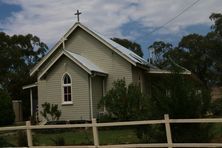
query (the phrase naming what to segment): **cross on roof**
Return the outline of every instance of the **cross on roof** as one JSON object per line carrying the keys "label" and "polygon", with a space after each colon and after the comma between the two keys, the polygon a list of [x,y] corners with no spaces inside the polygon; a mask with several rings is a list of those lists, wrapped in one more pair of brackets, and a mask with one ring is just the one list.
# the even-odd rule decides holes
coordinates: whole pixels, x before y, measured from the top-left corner
{"label": "cross on roof", "polygon": [[77,20],[79,23],[79,15],[82,14],[78,9],[77,12],[74,14],[77,15]]}

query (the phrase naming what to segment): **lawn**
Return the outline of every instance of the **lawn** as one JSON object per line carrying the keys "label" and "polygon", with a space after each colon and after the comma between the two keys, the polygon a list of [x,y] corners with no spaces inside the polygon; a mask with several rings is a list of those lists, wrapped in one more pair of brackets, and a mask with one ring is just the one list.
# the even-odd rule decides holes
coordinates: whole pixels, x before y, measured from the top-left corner
{"label": "lawn", "polygon": [[222,124],[213,124],[211,131],[211,134],[215,137],[210,141],[216,143],[221,143],[222,141]]}
{"label": "lawn", "polygon": [[[34,145],[48,146],[49,145],[55,145],[55,141],[57,141],[63,137],[65,141],[65,145],[92,145],[93,143],[92,128],[87,128],[89,129],[63,129],[51,130],[53,129],[47,130],[34,130],[32,131],[33,137],[33,141]],[[99,129],[99,141],[101,145],[108,144],[114,144],[133,143],[137,143],[140,141],[137,137],[134,129],[124,129],[119,128],[115,129]],[[16,146],[20,146],[18,144],[18,139],[23,141],[23,140],[26,141],[26,137],[25,133],[21,135],[21,132],[20,135],[19,135],[15,132],[14,134],[10,134],[4,137],[8,142]]]}
{"label": "lawn", "polygon": [[[47,129],[41,130],[32,130],[33,137],[33,141],[34,145],[49,146],[57,145],[55,143],[55,141],[61,143],[61,138],[65,144],[66,145],[92,145],[93,143],[93,138],[92,129],[90,128],[87,129],[83,128],[73,128],[69,129],[53,129],[45,130]],[[140,139],[137,138],[135,127],[132,126],[128,128],[119,127],[105,128],[100,128],[98,129],[99,137],[99,141],[100,145],[117,144],[139,143],[141,143]],[[4,137],[4,139],[6,139],[8,143],[10,143],[15,146],[27,146],[25,145],[20,145],[27,142],[27,139],[25,129],[24,131],[19,133],[17,132],[0,133],[0,137]],[[211,142],[219,143],[222,141],[222,124],[212,124],[210,133],[208,133],[213,135],[213,140],[212,138]],[[5,145],[0,145],[3,146]]]}

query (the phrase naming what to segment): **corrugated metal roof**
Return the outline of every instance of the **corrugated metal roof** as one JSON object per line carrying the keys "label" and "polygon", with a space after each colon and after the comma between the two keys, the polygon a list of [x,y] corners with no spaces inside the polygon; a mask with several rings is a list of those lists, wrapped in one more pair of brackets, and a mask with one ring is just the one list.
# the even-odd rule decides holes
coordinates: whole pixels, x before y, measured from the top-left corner
{"label": "corrugated metal roof", "polygon": [[154,67],[152,68],[156,67],[154,66],[148,62],[148,61],[137,55],[137,54],[121,45],[108,38],[92,29],[89,27],[84,25],[82,25],[86,27],[91,31],[102,39],[116,49],[126,56],[131,60],[136,63],[137,63],[151,67]]}
{"label": "corrugated metal roof", "polygon": [[[79,22],[74,24],[62,38],[66,38],[78,27],[79,27],[92,34],[96,36],[95,37],[99,38],[102,42],[110,46],[111,48],[112,49],[119,54],[124,58],[130,62],[135,66],[137,65],[135,64],[140,64],[145,66],[147,67],[158,68],[148,62],[147,61],[130,50],[117,43],[106,37],[97,32],[92,29],[89,28],[91,27],[87,27]],[[52,54],[62,43],[62,39],[61,38],[51,50],[47,54],[47,55],[42,58],[40,62],[39,62],[31,69],[30,74],[31,75],[33,75],[39,68]]]}
{"label": "corrugated metal roof", "polygon": [[84,57],[78,54],[70,52],[70,51],[65,50],[65,52],[67,52],[69,54],[80,63],[92,72],[93,71],[102,73],[107,74],[107,73],[96,65],[94,64],[90,61]]}

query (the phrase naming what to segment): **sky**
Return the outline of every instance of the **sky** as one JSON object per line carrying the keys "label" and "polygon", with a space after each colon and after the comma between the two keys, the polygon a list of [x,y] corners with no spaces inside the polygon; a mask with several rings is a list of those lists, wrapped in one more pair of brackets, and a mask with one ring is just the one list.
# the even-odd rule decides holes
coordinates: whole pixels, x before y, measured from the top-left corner
{"label": "sky", "polygon": [[68,30],[77,20],[76,16],[74,15],[77,9],[81,10],[80,21],[81,23],[110,38],[116,37],[129,39],[130,40],[135,41],[141,45],[144,53],[144,58],[147,58],[149,55],[147,47],[151,45],[155,41],[164,41],[177,45],[181,38],[186,35],[193,33],[196,33],[204,35],[211,30],[210,29],[213,22],[208,17],[213,13],[222,13],[222,0],[0,0],[0,30],[10,35],[17,34],[26,34],[30,33],[37,36],[51,48]]}

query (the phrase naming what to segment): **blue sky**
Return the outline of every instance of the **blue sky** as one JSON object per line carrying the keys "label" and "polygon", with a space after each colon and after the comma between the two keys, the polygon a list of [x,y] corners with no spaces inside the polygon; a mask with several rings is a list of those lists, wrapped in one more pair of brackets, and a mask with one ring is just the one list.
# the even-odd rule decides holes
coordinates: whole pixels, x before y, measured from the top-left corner
{"label": "blue sky", "polygon": [[126,38],[137,42],[141,44],[146,58],[148,57],[148,52],[147,47],[155,41],[162,40],[176,45],[182,36],[192,33],[205,34],[210,31],[210,27],[212,23],[209,18],[210,14],[214,12],[221,13],[222,4],[222,0],[199,0],[196,4],[174,20],[159,30],[150,34],[155,29],[161,26],[181,12],[197,0],[116,0],[80,0],[30,0],[0,0],[0,31],[3,31],[11,35],[16,34],[25,34],[30,33],[36,35],[51,48],[76,21],[74,14],[77,9],[83,12],[80,18],[80,22],[102,34],[108,37],[113,37]]}
{"label": "blue sky", "polygon": [[[18,5],[9,4],[3,3],[1,0],[0,3],[0,22],[2,22],[9,17],[12,16],[12,13],[15,13],[22,10],[22,8]],[[1,28],[2,26],[0,28],[2,30],[5,28]]]}
{"label": "blue sky", "polygon": [[0,16],[0,20],[4,20],[6,18],[11,16],[13,12],[17,12],[22,10],[22,8],[18,5],[9,4],[3,3],[1,0],[0,2],[0,12],[1,10]]}

